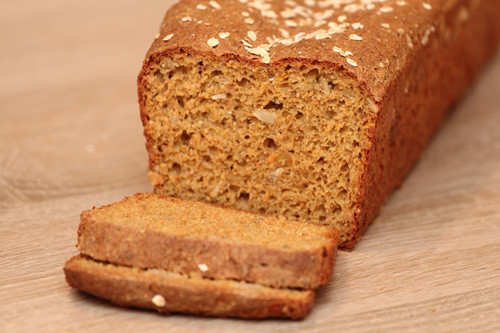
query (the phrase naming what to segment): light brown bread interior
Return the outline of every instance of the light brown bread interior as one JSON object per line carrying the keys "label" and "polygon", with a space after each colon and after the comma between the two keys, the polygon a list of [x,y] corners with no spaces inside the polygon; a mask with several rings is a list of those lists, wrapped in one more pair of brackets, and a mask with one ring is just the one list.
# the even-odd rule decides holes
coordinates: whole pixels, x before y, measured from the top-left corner
{"label": "light brown bread interior", "polygon": [[337,231],[307,223],[299,223],[282,218],[251,213],[244,211],[199,202],[195,202],[153,194],[139,193],[112,204],[82,212],[82,222],[93,221],[102,225],[109,224],[141,231],[151,231],[175,237],[201,241],[206,240],[211,241],[230,242],[236,245],[256,245],[272,249],[305,250],[326,246],[330,248],[334,247],[337,237]]}
{"label": "light brown bread interior", "polygon": [[360,191],[360,176],[363,161],[362,152],[369,149],[369,138],[377,108],[351,77],[333,68],[314,64],[292,63],[269,67],[264,67],[234,59],[217,59],[208,61],[203,57],[186,54],[177,54],[165,58],[151,66],[148,76],[144,77],[147,114],[145,122],[145,131],[151,156],[151,171],[149,175],[157,193],[190,199],[212,202],[258,213],[284,216],[289,219],[305,220],[338,228],[345,239],[353,237],[352,223]]}

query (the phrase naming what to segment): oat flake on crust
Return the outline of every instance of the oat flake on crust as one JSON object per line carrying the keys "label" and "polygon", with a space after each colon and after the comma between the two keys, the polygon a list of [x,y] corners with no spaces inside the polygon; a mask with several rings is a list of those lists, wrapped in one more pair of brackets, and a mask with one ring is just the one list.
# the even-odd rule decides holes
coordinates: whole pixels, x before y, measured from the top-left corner
{"label": "oat flake on crust", "polygon": [[[242,47],[250,54],[260,56],[263,63],[270,63],[273,54],[272,50],[278,46],[285,47],[291,46],[305,40],[325,40],[332,39],[334,35],[341,35],[341,38],[356,42],[363,41],[363,32],[364,25],[369,23],[367,18],[387,18],[391,24],[390,18],[397,16],[402,7],[419,7],[430,11],[433,7],[427,2],[409,2],[402,0],[284,0],[277,6],[278,0],[238,0],[239,5],[237,17],[250,28],[247,32],[242,34],[219,31],[216,36],[222,39],[236,38],[243,43]],[[393,29],[390,24],[382,21],[379,26],[386,34],[397,30],[399,38],[406,39],[407,48],[413,48],[413,42],[408,34],[399,31],[396,23]],[[211,0],[207,3],[198,3],[195,7],[199,10],[220,10],[224,4]],[[203,22],[194,16],[182,16],[181,22]],[[420,40],[422,45],[427,45],[431,31],[428,29]],[[206,43],[213,48],[219,46],[219,40],[213,36]],[[335,50],[335,46],[333,52],[345,57],[351,56],[352,52]],[[375,15],[366,15],[362,18],[353,15],[360,12],[369,12]],[[347,59],[350,65],[357,67],[358,63],[352,59]],[[169,41],[173,35],[167,35],[163,41]],[[211,26],[216,23],[204,21],[205,25]],[[224,23],[220,21],[220,29],[224,28]],[[276,32],[271,32],[274,26]],[[298,54],[302,54],[301,50]]]}

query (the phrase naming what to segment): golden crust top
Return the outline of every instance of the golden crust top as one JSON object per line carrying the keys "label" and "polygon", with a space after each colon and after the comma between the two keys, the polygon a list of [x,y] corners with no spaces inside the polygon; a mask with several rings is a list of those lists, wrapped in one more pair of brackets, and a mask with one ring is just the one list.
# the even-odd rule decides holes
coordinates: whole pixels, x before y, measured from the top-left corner
{"label": "golden crust top", "polygon": [[[147,61],[157,55],[182,51],[202,54],[208,57],[233,57],[263,65],[279,65],[291,60],[307,62],[318,62],[344,70],[355,77],[366,86],[376,100],[380,101],[386,93],[387,89],[418,49],[431,46],[430,42],[436,34],[446,34],[452,25],[465,23],[478,1],[462,0],[298,0],[182,0],[169,10],[165,17],[160,30],[148,54]],[[443,12],[452,13],[452,17],[444,18]]]}

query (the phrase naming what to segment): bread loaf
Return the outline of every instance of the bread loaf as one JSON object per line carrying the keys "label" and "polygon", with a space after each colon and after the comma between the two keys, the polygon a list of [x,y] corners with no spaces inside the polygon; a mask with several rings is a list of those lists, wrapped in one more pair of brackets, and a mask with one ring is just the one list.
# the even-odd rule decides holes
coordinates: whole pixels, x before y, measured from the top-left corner
{"label": "bread loaf", "polygon": [[500,36],[500,1],[496,0],[284,0],[222,1],[182,0],[169,10],[164,19],[159,34],[148,52],[138,79],[139,102],[149,158],[150,178],[157,193],[189,199],[210,202],[250,211],[331,226],[340,230],[342,247],[352,248],[362,232],[375,217],[386,198],[402,181],[449,110],[460,98],[487,59],[496,50]]}
{"label": "bread loaf", "polygon": [[167,272],[162,270],[133,268],[98,262],[82,255],[78,255],[67,262],[64,268],[67,281],[69,285],[80,290],[124,307],[133,307],[156,310],[161,313],[176,312],[209,316],[252,318],[283,317],[294,319],[300,319],[306,316],[313,304],[315,295],[314,291],[308,290],[276,289],[248,283],[232,281],[218,281]]}
{"label": "bread loaf", "polygon": [[197,202],[192,202],[150,194],[136,194],[117,203],[83,212],[78,233],[78,248],[82,253],[95,259],[121,265],[142,268],[157,268],[172,272],[187,274],[194,274],[213,279],[235,279],[280,288],[314,289],[328,281],[333,270],[337,247],[338,233],[330,228],[235,210]]}

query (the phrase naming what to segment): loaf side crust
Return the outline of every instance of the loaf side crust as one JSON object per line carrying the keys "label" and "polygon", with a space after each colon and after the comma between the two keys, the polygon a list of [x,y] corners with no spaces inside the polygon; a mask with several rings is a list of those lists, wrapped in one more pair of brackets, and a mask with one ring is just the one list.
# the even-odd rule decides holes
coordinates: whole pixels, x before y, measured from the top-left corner
{"label": "loaf side crust", "polygon": [[155,310],[162,314],[179,313],[221,317],[258,318],[281,318],[302,319],[307,315],[314,302],[315,291],[300,291],[289,289],[275,289],[241,282],[212,280],[189,277],[160,270],[143,270],[98,262],[82,255],[77,255],[66,263],[64,270],[68,284],[72,287],[124,307],[132,307]]}
{"label": "loaf side crust", "polygon": [[[236,240],[211,237],[201,234],[188,237],[152,229],[146,222],[147,215],[154,213],[146,210],[142,213],[143,219],[139,224],[117,223],[99,213],[104,210],[117,209],[132,211],[139,206],[132,206],[127,209],[121,207],[128,202],[135,201],[147,207],[161,200],[174,200],[176,204],[171,209],[175,209],[184,202],[177,199],[166,198],[153,194],[136,194],[117,203],[97,209],[93,209],[82,213],[78,234],[78,248],[82,253],[95,259],[121,265],[142,268],[156,268],[178,273],[198,274],[206,278],[240,280],[280,288],[288,287],[306,289],[313,289],[329,281],[333,270],[336,255],[338,234],[332,230],[310,226],[323,232],[322,241],[311,244],[300,250],[288,248],[275,248],[257,243],[242,243]],[[207,204],[193,204],[193,208],[210,209],[226,213],[228,209]],[[291,235],[291,242],[303,242],[300,235]],[[264,234],[268,231],[263,227],[260,233]]]}
{"label": "loaf side crust", "polygon": [[500,1],[492,0],[457,1],[430,2],[433,8],[438,8],[438,14],[431,23],[434,28],[427,38],[425,31],[420,37],[420,42],[426,41],[425,45],[414,47],[411,61],[401,68],[392,85],[388,87],[384,103],[380,104],[380,111],[376,120],[372,149],[369,153],[363,177],[363,190],[360,196],[360,209],[356,216],[356,237],[341,246],[348,248],[353,248],[357,239],[376,217],[380,208],[394,190],[401,186],[405,177],[413,168],[427,145],[450,111],[462,98],[489,59],[498,49],[500,38]]}

